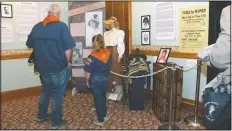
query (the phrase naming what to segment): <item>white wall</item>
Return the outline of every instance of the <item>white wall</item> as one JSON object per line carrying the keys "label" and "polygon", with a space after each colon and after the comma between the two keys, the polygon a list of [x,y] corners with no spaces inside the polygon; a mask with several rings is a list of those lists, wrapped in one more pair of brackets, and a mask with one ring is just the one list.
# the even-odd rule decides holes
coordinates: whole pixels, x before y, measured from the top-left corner
{"label": "white wall", "polygon": [[[181,8],[185,8],[195,6],[200,6],[204,5],[208,6],[210,2],[176,2],[176,9],[175,13],[176,17],[176,39],[174,40],[155,40],[154,33],[155,35],[155,3],[153,2],[132,2],[132,40],[133,44],[140,45],[141,45],[141,16],[146,15],[151,15],[151,27],[150,31],[151,35],[151,45],[156,45],[175,46],[179,46],[179,26],[180,28],[179,21],[179,9]],[[198,70],[194,69],[188,72],[184,72],[183,81],[182,97],[185,98],[194,100],[195,99],[196,79],[197,71]],[[200,101],[202,101],[202,97],[203,91],[207,81],[207,71],[205,66],[203,67],[202,68],[201,78],[200,91]],[[169,58],[168,62],[174,62],[178,64],[179,65],[184,66],[189,59],[179,58]],[[152,62],[155,62],[156,58],[156,56],[148,56],[148,60]],[[153,71],[153,65],[151,65],[151,71]],[[153,81],[152,84],[153,86]]]}
{"label": "white wall", "polygon": [[[28,66],[27,59],[15,59],[11,60],[1,60],[1,81],[2,79],[1,86],[1,92],[18,89],[30,87],[37,86],[41,85],[38,75],[34,75],[34,70],[33,66]],[[11,18],[1,18],[1,21],[8,22],[12,24],[14,29],[14,38],[15,42],[13,43],[5,44],[7,43],[1,43],[1,48],[2,50],[13,49],[23,49],[27,48],[25,44],[25,42],[19,42],[19,37],[15,30],[16,26],[15,14],[17,13],[16,6],[15,8],[16,4],[15,2],[1,2],[7,4],[12,4],[13,8],[13,19]],[[37,2],[42,6],[48,6],[53,3],[57,3],[61,7],[62,11],[62,14],[61,21],[65,22],[68,26],[68,2]]]}
{"label": "white wall", "polygon": [[155,2],[132,2],[132,43],[137,45],[141,45],[141,16],[146,15],[150,15],[151,19],[151,27],[150,31],[151,41],[151,45],[160,45],[175,46],[179,46],[179,32],[180,22],[179,15],[180,17],[179,10],[181,8],[185,8],[195,6],[200,6],[204,5],[208,6],[209,4],[209,2],[175,2],[176,8],[175,14],[176,18],[176,22],[175,20],[176,26],[175,28],[176,32],[176,39],[174,40],[156,40],[155,37],[155,31],[156,26],[155,21]]}
{"label": "white wall", "polygon": [[23,88],[36,86],[41,85],[40,82],[38,75],[34,75],[34,70],[33,66],[28,66],[27,59],[17,59],[13,60],[6,60],[2,61],[1,66],[2,70],[1,71],[1,77],[2,75],[1,81],[2,79],[1,86],[1,90],[2,92],[12,90]]}

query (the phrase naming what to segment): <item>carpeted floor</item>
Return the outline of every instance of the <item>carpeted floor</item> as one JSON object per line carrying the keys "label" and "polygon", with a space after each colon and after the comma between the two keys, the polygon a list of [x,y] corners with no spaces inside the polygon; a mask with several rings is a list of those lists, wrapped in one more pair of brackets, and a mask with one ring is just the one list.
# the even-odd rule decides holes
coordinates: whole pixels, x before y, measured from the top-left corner
{"label": "carpeted floor", "polygon": [[[140,129],[138,130],[146,129],[150,130],[158,129],[159,126],[163,124],[155,116],[151,109],[147,109],[143,111],[130,111],[127,106],[123,106],[122,104],[116,103],[108,103],[108,115],[110,116],[110,120],[106,123],[104,127],[100,127],[93,124],[93,120],[96,119],[95,112],[90,109],[93,104],[93,99],[91,94],[78,94],[72,97],[69,91],[65,98],[63,108],[63,118],[68,121],[68,129]],[[30,97],[24,99],[13,101],[1,103],[2,110],[1,111],[1,129],[50,129],[50,122],[40,124],[35,121],[37,113],[38,107],[38,101],[39,97]],[[181,122],[177,122],[177,125],[182,129],[205,129],[204,127],[196,128],[191,127],[184,123],[182,118]],[[186,111],[182,111],[182,116],[183,118],[189,115]],[[48,109],[51,110],[51,108]]]}

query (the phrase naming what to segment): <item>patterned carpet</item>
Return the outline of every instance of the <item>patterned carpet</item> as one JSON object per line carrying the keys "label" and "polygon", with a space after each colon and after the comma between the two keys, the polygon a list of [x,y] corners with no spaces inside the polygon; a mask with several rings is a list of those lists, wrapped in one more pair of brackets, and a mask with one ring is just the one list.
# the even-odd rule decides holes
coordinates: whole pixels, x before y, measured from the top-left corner
{"label": "patterned carpet", "polygon": [[[68,129],[139,129],[137,130],[146,129],[150,130],[158,129],[159,126],[163,124],[157,119],[151,109],[147,109],[143,111],[129,111],[128,106],[124,106],[119,103],[108,103],[108,115],[110,116],[110,120],[106,123],[104,127],[100,127],[93,124],[93,120],[96,119],[95,112],[90,109],[93,104],[93,99],[91,94],[78,94],[74,96],[71,96],[71,92],[68,92],[64,102],[63,109],[63,118],[68,121]],[[38,107],[38,97],[30,97],[24,99],[13,101],[1,103],[2,110],[1,111],[1,129],[49,129],[51,122],[44,123],[40,124],[35,121],[37,113]],[[186,124],[182,120],[176,124],[182,129],[205,129],[204,127],[196,128],[191,127]],[[182,116],[183,118],[189,115],[186,111],[182,111]],[[51,105],[48,109],[51,110]]]}

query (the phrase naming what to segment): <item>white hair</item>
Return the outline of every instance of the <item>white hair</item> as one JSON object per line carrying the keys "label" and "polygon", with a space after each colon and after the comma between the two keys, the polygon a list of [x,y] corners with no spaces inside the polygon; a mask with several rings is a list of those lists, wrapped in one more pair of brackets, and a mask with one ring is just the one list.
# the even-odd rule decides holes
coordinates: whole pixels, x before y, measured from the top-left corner
{"label": "white hair", "polygon": [[59,5],[55,4],[51,4],[49,8],[48,13],[52,15],[58,16],[59,12],[60,14],[60,9]]}

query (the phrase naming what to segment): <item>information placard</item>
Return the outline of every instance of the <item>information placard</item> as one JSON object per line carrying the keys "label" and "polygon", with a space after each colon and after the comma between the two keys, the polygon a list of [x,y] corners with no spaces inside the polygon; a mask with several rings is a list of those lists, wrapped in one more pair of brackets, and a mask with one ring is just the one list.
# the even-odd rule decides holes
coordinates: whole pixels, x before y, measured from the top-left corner
{"label": "information placard", "polygon": [[198,52],[204,47],[208,45],[208,28],[209,10],[208,12],[209,7],[207,6],[199,6],[195,7],[189,8],[184,8],[180,9],[180,52],[196,53]]}

